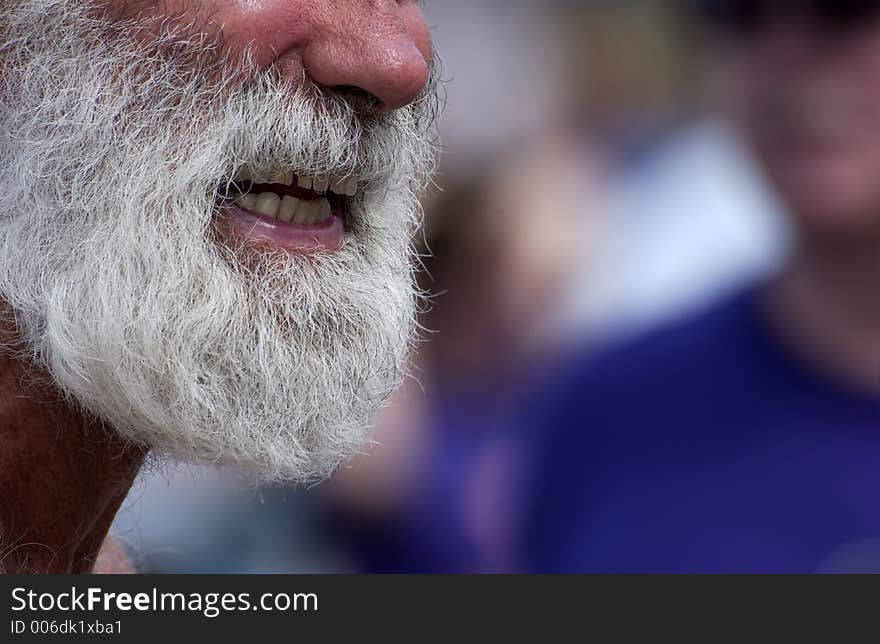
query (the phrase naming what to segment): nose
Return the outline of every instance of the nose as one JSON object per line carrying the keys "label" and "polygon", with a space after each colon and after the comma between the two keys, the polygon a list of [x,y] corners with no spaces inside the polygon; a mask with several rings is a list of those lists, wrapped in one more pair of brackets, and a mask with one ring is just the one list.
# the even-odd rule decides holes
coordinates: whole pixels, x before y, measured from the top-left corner
{"label": "nose", "polygon": [[361,111],[384,112],[396,110],[413,102],[422,92],[428,82],[431,41],[422,13],[413,0],[362,0],[358,2],[327,3],[327,9],[314,16],[312,36],[301,53],[304,70],[315,83],[342,96]]}

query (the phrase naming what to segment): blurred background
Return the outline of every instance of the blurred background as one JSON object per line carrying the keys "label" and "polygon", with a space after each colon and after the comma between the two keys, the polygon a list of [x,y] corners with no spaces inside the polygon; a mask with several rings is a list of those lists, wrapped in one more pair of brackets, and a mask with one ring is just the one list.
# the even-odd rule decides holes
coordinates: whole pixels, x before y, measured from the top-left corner
{"label": "blurred background", "polygon": [[142,473],[112,530],[129,549],[138,568],[146,572],[460,572],[515,570],[519,566],[502,500],[520,462],[504,437],[517,424],[515,398],[530,379],[575,347],[580,355],[626,341],[774,273],[785,262],[791,239],[779,205],[746,148],[719,108],[712,51],[682,3],[652,0],[428,0],[426,11],[444,67],[446,106],[438,125],[444,151],[436,186],[426,197],[425,251],[431,252],[420,280],[436,295],[420,321],[429,330],[415,358],[416,373],[381,416],[374,446],[327,483],[308,489],[248,486],[234,472],[182,465]]}

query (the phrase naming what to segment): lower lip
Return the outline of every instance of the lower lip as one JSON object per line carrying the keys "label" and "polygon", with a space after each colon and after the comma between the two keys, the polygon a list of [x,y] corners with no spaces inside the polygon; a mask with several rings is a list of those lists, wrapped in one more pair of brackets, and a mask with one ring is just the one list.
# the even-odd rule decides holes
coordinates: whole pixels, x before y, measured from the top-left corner
{"label": "lower lip", "polygon": [[252,247],[264,249],[274,249],[301,254],[312,254],[338,251],[342,247],[344,236],[344,228],[341,213],[334,212],[325,220],[317,224],[307,225],[288,223],[242,208],[230,201],[223,201],[219,208],[219,216],[217,222],[221,232]]}

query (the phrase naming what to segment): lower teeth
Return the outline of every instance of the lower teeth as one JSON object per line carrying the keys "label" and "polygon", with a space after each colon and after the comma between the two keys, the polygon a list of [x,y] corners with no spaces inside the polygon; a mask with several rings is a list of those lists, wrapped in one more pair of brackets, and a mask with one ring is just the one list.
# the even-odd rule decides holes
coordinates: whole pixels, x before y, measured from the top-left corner
{"label": "lower teeth", "polygon": [[292,223],[304,225],[317,224],[327,219],[331,214],[331,207],[327,198],[321,198],[310,200],[300,199],[290,196],[280,197],[271,191],[258,194],[247,193],[235,199],[234,203],[245,209],[288,223]]}

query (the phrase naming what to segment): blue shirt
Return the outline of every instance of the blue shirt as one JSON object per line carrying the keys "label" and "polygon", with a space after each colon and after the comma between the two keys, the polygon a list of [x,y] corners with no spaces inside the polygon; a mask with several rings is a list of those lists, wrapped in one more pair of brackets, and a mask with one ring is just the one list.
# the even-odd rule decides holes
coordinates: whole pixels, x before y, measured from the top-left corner
{"label": "blue shirt", "polygon": [[790,355],[766,328],[757,309],[755,291],[737,296],[704,313],[668,326],[596,359],[577,357],[556,375],[531,406],[530,455],[534,460],[524,491],[523,544],[528,569],[540,572],[650,573],[728,573],[732,572],[807,573],[821,571],[880,571],[880,400],[848,389],[817,373]]}
{"label": "blue shirt", "polygon": [[499,446],[497,415],[503,396],[496,386],[462,378],[457,381],[434,376],[426,404],[425,446],[419,451],[423,454],[406,485],[406,492],[390,513],[369,519],[343,512],[334,512],[330,518],[330,527],[334,536],[355,560],[359,571],[370,573],[470,573],[499,571],[499,566],[481,542],[479,522],[492,522],[492,513],[483,511],[481,497],[495,498],[482,490],[486,483],[482,472]]}

